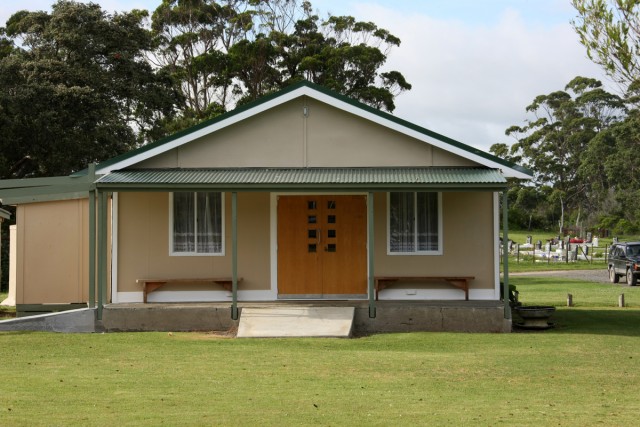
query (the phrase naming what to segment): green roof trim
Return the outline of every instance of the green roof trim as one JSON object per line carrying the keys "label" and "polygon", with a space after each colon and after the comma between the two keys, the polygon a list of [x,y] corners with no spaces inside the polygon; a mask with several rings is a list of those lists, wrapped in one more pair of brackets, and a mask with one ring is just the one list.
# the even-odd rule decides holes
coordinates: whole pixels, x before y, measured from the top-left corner
{"label": "green roof trim", "polygon": [[76,199],[88,197],[89,192],[94,188],[94,181],[96,180],[95,169],[95,165],[91,164],[84,174],[77,175],[49,177],[0,180],[0,202],[5,205],[10,205],[39,202]]}
{"label": "green roof trim", "polygon": [[[340,94],[325,87],[307,81],[303,81],[287,87],[277,92],[262,97],[250,103],[243,105],[212,119],[204,121],[196,125],[161,139],[105,161],[97,165],[97,169],[101,170],[108,167],[164,145],[179,138],[183,137],[247,111],[297,90],[303,87],[307,87],[333,98],[422,134],[438,140],[462,150],[528,175],[533,176],[533,171],[465,144],[397,117],[389,113],[374,108],[361,102]],[[85,175],[85,171],[75,172],[74,176]]]}
{"label": "green roof trim", "polygon": [[477,189],[495,190],[505,188],[507,181],[498,169],[454,167],[385,167],[383,168],[251,168],[137,169],[114,171],[98,180],[96,184],[98,188],[106,189],[131,190],[155,190],[204,189],[253,191],[288,190],[333,190],[337,191],[356,190],[421,189],[448,189],[452,190]]}

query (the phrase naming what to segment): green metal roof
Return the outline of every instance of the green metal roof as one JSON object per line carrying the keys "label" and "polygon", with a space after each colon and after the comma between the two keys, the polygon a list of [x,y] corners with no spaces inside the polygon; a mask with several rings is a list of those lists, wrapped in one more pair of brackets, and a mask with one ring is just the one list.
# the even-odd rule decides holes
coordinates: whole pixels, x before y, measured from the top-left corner
{"label": "green metal roof", "polygon": [[202,188],[228,190],[274,190],[278,189],[293,190],[337,190],[416,189],[420,188],[441,189],[502,189],[506,187],[506,180],[499,170],[486,168],[446,167],[387,167],[383,168],[227,168],[205,169],[138,169],[114,171],[98,180],[96,184],[98,188],[123,190],[150,189],[164,190],[173,189],[189,189]]}
{"label": "green metal roof", "polygon": [[88,197],[90,191],[96,178],[95,171],[95,165],[89,165],[87,173],[81,176],[69,176],[38,178],[31,178],[0,180],[0,203],[7,205],[11,205],[38,202],[61,200],[79,199]]}

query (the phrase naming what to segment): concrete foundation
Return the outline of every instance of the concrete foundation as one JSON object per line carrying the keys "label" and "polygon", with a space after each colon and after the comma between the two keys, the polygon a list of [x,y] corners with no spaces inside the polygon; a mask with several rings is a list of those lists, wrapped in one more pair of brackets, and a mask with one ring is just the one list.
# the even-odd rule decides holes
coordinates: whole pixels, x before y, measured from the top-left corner
{"label": "concrete foundation", "polygon": [[132,331],[226,331],[237,328],[238,322],[231,319],[230,305],[222,303],[193,303],[189,304],[114,304],[106,306],[103,311],[102,325],[105,331],[109,332]]}
{"label": "concrete foundation", "polygon": [[[504,319],[504,308],[502,302],[494,301],[382,301],[377,302],[376,318],[369,318],[369,309],[367,301],[318,301],[314,302],[283,301],[259,303],[239,303],[240,317],[244,307],[304,306],[313,307],[355,307],[355,313],[352,333],[358,335],[389,332],[417,332],[421,331],[444,332],[471,332],[494,333],[511,331],[511,321]],[[238,327],[238,321],[231,320],[231,312],[229,303],[159,304],[112,304],[104,308],[102,325],[105,331],[191,331],[196,330],[219,331],[228,331]]]}
{"label": "concrete foundation", "polygon": [[[289,301],[258,303],[239,303],[240,318],[243,308],[302,306],[311,307],[353,307],[355,311],[352,332],[356,335],[391,332],[459,332],[498,333],[511,331],[511,320],[504,319],[502,302],[495,301],[377,301],[376,318],[369,318],[369,307],[367,301],[317,301],[311,302]],[[96,309],[71,310],[59,313],[45,314],[0,321],[0,331],[32,330],[37,331],[68,332],[175,331],[234,331],[240,323],[231,319],[231,306],[227,303],[137,304],[111,304],[104,308],[102,321],[96,321]]]}

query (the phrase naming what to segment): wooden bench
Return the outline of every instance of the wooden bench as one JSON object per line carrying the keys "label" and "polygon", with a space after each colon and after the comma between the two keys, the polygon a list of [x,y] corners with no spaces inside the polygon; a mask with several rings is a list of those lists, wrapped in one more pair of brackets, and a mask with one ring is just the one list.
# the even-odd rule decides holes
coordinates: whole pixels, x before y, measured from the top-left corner
{"label": "wooden bench", "polygon": [[387,288],[391,285],[398,282],[445,282],[452,286],[462,290],[465,292],[465,300],[469,300],[469,282],[476,277],[470,276],[460,276],[456,277],[440,276],[375,276],[375,299],[378,300],[378,295],[379,291]]}
{"label": "wooden bench", "polygon": [[[172,284],[183,285],[187,284],[210,283],[221,285],[226,290],[230,292],[232,291],[232,287],[233,279],[226,277],[224,278],[207,278],[185,279],[137,279],[135,283],[142,284],[143,292],[143,302],[147,304],[147,295],[150,293],[155,291],[166,284]],[[242,281],[242,278],[237,278],[238,283]]]}

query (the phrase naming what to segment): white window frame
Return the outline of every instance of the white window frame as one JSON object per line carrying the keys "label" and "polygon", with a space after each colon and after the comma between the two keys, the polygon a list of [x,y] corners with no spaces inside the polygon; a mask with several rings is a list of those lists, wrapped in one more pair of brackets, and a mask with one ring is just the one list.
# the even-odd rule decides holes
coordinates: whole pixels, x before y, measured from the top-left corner
{"label": "white window frame", "polygon": [[[172,191],[169,195],[169,256],[188,256],[186,257],[194,256],[202,257],[209,256],[225,256],[226,248],[226,210],[225,206],[226,198],[224,192],[220,192],[221,202],[221,240],[222,238],[221,252],[208,253],[206,252],[174,252],[174,245],[173,231],[174,221],[174,194]],[[197,198],[195,195],[199,191],[183,191],[193,193],[197,204]],[[195,212],[197,212],[197,208],[196,206]]]}
{"label": "white window frame", "polygon": [[[443,255],[443,231],[442,198],[442,192],[437,192],[437,199],[438,207],[437,205],[438,225],[437,227],[438,231],[438,250],[418,250],[407,252],[391,252],[391,223],[391,192],[387,192],[387,207],[386,211],[387,217],[387,239],[387,255],[399,256],[414,255]],[[414,207],[417,206],[417,193],[421,193],[418,191],[413,191],[414,199]],[[417,230],[417,214],[414,220],[414,231]],[[414,233],[416,241],[415,246],[417,249],[417,233]],[[423,191],[423,193],[436,193],[433,191]]]}

